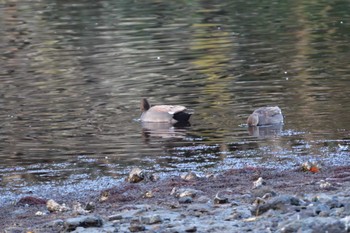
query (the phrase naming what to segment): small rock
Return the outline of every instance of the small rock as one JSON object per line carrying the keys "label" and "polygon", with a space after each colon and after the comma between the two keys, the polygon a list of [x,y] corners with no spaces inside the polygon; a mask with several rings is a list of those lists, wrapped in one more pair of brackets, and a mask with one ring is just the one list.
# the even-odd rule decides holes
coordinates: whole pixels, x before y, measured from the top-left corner
{"label": "small rock", "polygon": [[64,204],[61,205],[54,201],[55,200],[49,199],[51,200],[48,200],[46,204],[47,208],[50,212],[60,212],[67,211],[71,208],[68,207]]}
{"label": "small rock", "polygon": [[252,217],[251,210],[247,207],[243,206],[239,206],[235,208],[234,207],[232,213],[224,220],[232,220],[247,219],[251,217]]}
{"label": "small rock", "polygon": [[45,228],[50,228],[50,231],[55,232],[64,232],[64,221],[60,219],[56,219],[58,220],[51,221],[45,224],[44,223]]}
{"label": "small rock", "polygon": [[263,213],[264,213],[270,209],[276,210],[278,210],[276,209],[285,211],[291,206],[297,206],[301,204],[301,201],[297,198],[293,196],[289,195],[280,195],[269,200],[265,203],[261,205],[258,205],[252,210],[254,215],[259,215]]}
{"label": "small rock", "polygon": [[197,201],[199,203],[210,203],[211,201],[212,200],[208,197],[203,195],[199,197],[198,196]]}
{"label": "small rock", "polygon": [[99,201],[103,202],[104,201],[108,200],[110,195],[109,191],[103,191],[101,194],[100,199],[99,197]]}
{"label": "small rock", "polygon": [[112,221],[119,220],[123,219],[123,216],[120,214],[115,214],[117,215],[112,215],[108,217],[108,221]]}
{"label": "small rock", "polygon": [[48,214],[46,213],[41,211],[37,211],[35,214],[35,216],[43,216]]}
{"label": "small rock", "polygon": [[225,204],[229,202],[229,200],[227,196],[226,195],[225,191],[220,191],[215,195],[214,199],[214,203],[217,204]]}
{"label": "small rock", "polygon": [[182,188],[178,189],[175,187],[174,187],[171,192],[170,195],[173,195],[178,198],[185,197],[190,197],[194,198],[200,191],[194,190],[195,189],[186,188]]}
{"label": "small rock", "polygon": [[128,177],[127,180],[128,182],[133,183],[137,183],[141,181],[145,178],[144,171],[139,168],[133,168],[130,172]]}
{"label": "small rock", "polygon": [[260,177],[255,181],[253,183],[253,189],[259,188],[263,186],[263,185],[267,185],[266,184],[265,180],[261,177]]}
{"label": "small rock", "polygon": [[182,179],[190,181],[190,180],[194,180],[198,178],[197,174],[193,172],[188,172],[188,173],[181,175],[181,177]]}
{"label": "small rock", "polygon": [[318,182],[320,186],[320,188],[325,189],[329,189],[333,186],[332,185],[330,182],[323,180],[321,180]]}
{"label": "small rock", "polygon": [[96,207],[96,204],[93,202],[88,202],[85,207],[85,210],[89,212],[90,213],[94,211]]}
{"label": "small rock", "polygon": [[161,223],[162,221],[161,217],[160,216],[156,214],[157,215],[146,216],[142,216],[141,218],[141,222],[144,224],[150,225],[152,224]]}
{"label": "small rock", "polygon": [[138,219],[135,219],[131,221],[130,224],[129,228],[128,228],[130,232],[134,232],[145,231],[146,229],[144,225],[142,225]]}
{"label": "small rock", "polygon": [[141,225],[130,225],[132,226],[128,226],[130,227],[128,228],[130,232],[137,232],[144,231],[146,230],[145,226]]}
{"label": "small rock", "polygon": [[144,195],[145,198],[153,198],[154,196],[153,192],[150,190],[151,191],[147,191]]}
{"label": "small rock", "polygon": [[24,228],[16,227],[10,227],[5,229],[4,228],[4,233],[21,233],[26,232]]}
{"label": "small rock", "polygon": [[297,232],[329,232],[346,233],[346,227],[343,221],[341,221],[335,218],[327,217],[311,217],[297,220],[293,219],[294,220],[289,220],[280,224],[278,232],[282,233]]}
{"label": "small rock", "polygon": [[70,218],[65,221],[64,225],[66,230],[68,231],[72,231],[76,229],[78,227],[85,227],[83,228],[92,227],[101,227],[103,224],[103,222],[101,218],[100,217],[91,215],[92,216],[83,216],[74,218]]}
{"label": "small rock", "polygon": [[190,226],[185,228],[185,232],[196,232],[197,231],[197,227],[195,226]]}
{"label": "small rock", "polygon": [[47,202],[47,200],[41,198],[30,196],[25,196],[27,197],[22,197],[17,203],[17,205],[45,205]]}
{"label": "small rock", "polygon": [[90,212],[91,211],[88,211],[84,208],[83,208],[81,203],[77,202],[75,202],[74,204],[73,202],[72,210],[73,208],[73,213],[79,215],[84,215]]}
{"label": "small rock", "polygon": [[185,197],[180,197],[179,199],[179,203],[182,204],[188,204],[193,202],[193,199],[189,196],[183,196]]}

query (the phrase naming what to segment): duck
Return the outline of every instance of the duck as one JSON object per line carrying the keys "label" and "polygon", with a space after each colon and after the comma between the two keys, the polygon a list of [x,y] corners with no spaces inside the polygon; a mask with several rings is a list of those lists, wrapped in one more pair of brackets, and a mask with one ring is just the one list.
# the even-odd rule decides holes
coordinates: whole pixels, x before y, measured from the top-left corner
{"label": "duck", "polygon": [[248,126],[259,126],[268,125],[283,124],[283,117],[281,109],[277,106],[272,106],[274,107],[262,107],[258,108],[248,117],[247,122]]}
{"label": "duck", "polygon": [[177,123],[188,122],[190,117],[193,114],[188,112],[186,107],[185,106],[177,105],[159,105],[151,106],[146,98],[142,98],[144,99],[141,99],[141,105],[140,107],[142,114],[140,118],[141,122],[165,123],[169,123],[173,124]]}

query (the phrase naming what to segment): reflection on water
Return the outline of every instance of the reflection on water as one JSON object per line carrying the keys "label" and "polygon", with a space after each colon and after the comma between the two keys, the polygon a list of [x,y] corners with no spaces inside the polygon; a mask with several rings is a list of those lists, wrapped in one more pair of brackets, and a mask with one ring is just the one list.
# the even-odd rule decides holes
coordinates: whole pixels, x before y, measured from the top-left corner
{"label": "reflection on water", "polygon": [[179,122],[173,125],[174,124],[164,123],[143,122],[141,123],[143,128],[142,135],[144,136],[145,140],[148,140],[153,137],[157,138],[170,139],[176,138],[180,139],[184,139],[186,136],[186,128],[190,127],[190,123],[188,122]]}
{"label": "reflection on water", "polygon": [[[349,30],[350,15],[346,12],[347,2],[311,2],[231,1],[143,1],[133,2],[121,0],[115,1],[106,0],[93,2],[84,0],[72,3],[68,1],[13,1],[0,5],[0,54],[1,77],[0,110],[0,185],[7,190],[18,190],[26,186],[63,183],[68,184],[104,178],[119,179],[132,165],[162,172],[175,172],[197,169],[201,171],[250,166],[290,168],[304,161],[315,160],[330,164],[349,164],[349,95]],[[139,115],[139,99],[146,97],[152,102],[183,105],[195,110],[189,126],[150,125],[134,121]],[[265,127],[251,128],[241,127],[250,113],[258,107],[280,105],[285,117],[284,128]]]}
{"label": "reflection on water", "polygon": [[258,126],[248,127],[248,129],[249,135],[260,138],[275,137],[279,136],[281,134],[283,126],[283,124],[273,124],[275,125]]}

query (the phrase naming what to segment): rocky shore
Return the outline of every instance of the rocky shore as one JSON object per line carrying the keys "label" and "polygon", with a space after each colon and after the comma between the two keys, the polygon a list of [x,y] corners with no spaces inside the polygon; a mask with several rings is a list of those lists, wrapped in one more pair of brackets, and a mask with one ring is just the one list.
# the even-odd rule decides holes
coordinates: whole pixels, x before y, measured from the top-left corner
{"label": "rocky shore", "polygon": [[341,232],[350,232],[350,166],[342,167],[324,167],[320,169],[298,169],[286,171],[281,171],[258,168],[249,168],[224,171],[219,174],[209,174],[199,177],[194,171],[178,176],[157,177],[157,174],[148,174],[140,169],[133,169],[124,182],[117,186],[112,188],[87,194],[81,194],[79,199],[73,199],[68,196],[60,200],[49,200],[44,197],[29,196],[22,198],[12,205],[2,206],[0,216],[0,226],[3,232],[147,232],[271,232]]}

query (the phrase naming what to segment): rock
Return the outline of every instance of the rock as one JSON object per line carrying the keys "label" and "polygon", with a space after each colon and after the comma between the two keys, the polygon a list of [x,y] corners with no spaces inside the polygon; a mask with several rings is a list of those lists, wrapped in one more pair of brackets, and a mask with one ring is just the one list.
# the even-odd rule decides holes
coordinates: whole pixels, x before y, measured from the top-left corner
{"label": "rock", "polygon": [[227,220],[233,220],[246,219],[252,217],[252,215],[251,211],[248,207],[244,206],[240,206],[233,208],[231,215],[224,219]]}
{"label": "rock", "polygon": [[296,219],[290,220],[284,223],[281,223],[277,232],[281,233],[298,232],[308,233],[323,232],[330,232],[345,233],[347,232],[346,227],[344,221],[341,221],[335,218],[327,217],[308,217],[310,218],[295,220]]}
{"label": "rock", "polygon": [[89,212],[90,213],[94,211],[96,207],[96,204],[93,202],[88,202],[85,207],[85,210]]}
{"label": "rock", "polygon": [[83,216],[74,218],[70,218],[65,221],[64,224],[66,230],[69,231],[75,230],[78,227],[85,227],[83,228],[92,227],[100,227],[103,225],[103,221],[100,217],[91,215],[89,216]]}
{"label": "rock", "polygon": [[329,216],[330,210],[329,206],[328,206],[324,204],[319,204],[315,206],[314,211],[315,215],[318,215],[324,217]]}
{"label": "rock", "polygon": [[63,232],[64,228],[64,221],[60,219],[58,219],[47,223],[46,225],[45,223],[45,227],[50,228],[54,232]]}
{"label": "rock", "polygon": [[152,191],[150,190],[151,191],[147,191],[144,195],[145,198],[150,198],[154,197],[154,195]]}
{"label": "rock", "polygon": [[197,174],[193,172],[188,172],[188,173],[181,175],[181,177],[182,179],[190,181],[190,180],[194,180],[198,178]]}
{"label": "rock", "polygon": [[130,226],[128,228],[130,232],[135,232],[144,231],[146,230],[145,226],[141,224],[140,220],[136,219],[135,219],[130,222]]}
{"label": "rock", "polygon": [[83,208],[81,203],[77,202],[73,203],[72,210],[73,208],[73,214],[80,215],[85,215],[89,213],[91,211],[88,211],[84,208]]}
{"label": "rock", "polygon": [[197,201],[199,203],[210,203],[211,201],[212,200],[208,197],[203,195],[199,197],[198,196]]}
{"label": "rock", "polygon": [[35,214],[35,216],[43,216],[49,214],[47,212],[37,211]]}
{"label": "rock", "polygon": [[185,232],[196,232],[197,231],[197,227],[195,226],[189,226],[185,228]]}
{"label": "rock", "polygon": [[297,198],[293,196],[289,195],[282,195],[272,198],[265,203],[260,205],[257,205],[256,208],[253,209],[253,214],[255,215],[259,215],[269,210],[270,209],[277,210],[281,210],[284,212],[291,206],[299,206],[301,203],[301,201]]}
{"label": "rock", "polygon": [[350,216],[345,216],[347,217],[342,218],[340,221],[344,223],[345,227],[345,228],[347,231],[348,233],[350,229]]}
{"label": "rock", "polygon": [[332,184],[329,182],[324,180],[320,180],[318,183],[321,189],[328,189],[332,188]]}
{"label": "rock", "polygon": [[161,217],[157,214],[149,216],[142,216],[141,218],[141,222],[144,224],[149,225],[159,223],[163,222],[162,221]]}
{"label": "rock", "polygon": [[110,192],[108,191],[103,191],[100,196],[99,201],[102,202],[108,200],[110,196]]}
{"label": "rock", "polygon": [[193,202],[193,199],[189,196],[183,196],[185,197],[180,197],[179,199],[179,203],[182,204],[188,204]]}
{"label": "rock", "polygon": [[4,231],[4,233],[21,233],[26,232],[24,228],[18,227],[8,227],[10,228],[6,228]]}
{"label": "rock", "polygon": [[173,195],[178,198],[185,197],[190,197],[194,198],[197,194],[201,192],[201,191],[196,190],[188,188],[182,188],[178,189],[175,187],[174,187],[171,192],[170,195]]}
{"label": "rock", "polygon": [[62,212],[70,210],[71,209],[64,204],[61,205],[54,201],[55,200],[49,199],[51,200],[48,200],[46,204],[47,208],[50,212]]}
{"label": "rock", "polygon": [[46,201],[45,199],[31,196],[25,196],[27,197],[22,197],[17,203],[17,205],[45,205],[47,203],[47,199]]}
{"label": "rock", "polygon": [[112,221],[119,220],[123,219],[123,216],[120,214],[115,214],[117,215],[112,215],[108,217],[108,221]]}
{"label": "rock", "polygon": [[262,177],[260,177],[255,181],[253,183],[253,189],[259,188],[263,186],[264,185],[266,185],[265,179],[264,181]]}
{"label": "rock", "polygon": [[127,180],[128,182],[133,183],[137,183],[141,181],[145,178],[144,171],[139,168],[133,168],[130,172],[128,177]]}
{"label": "rock", "polygon": [[152,181],[154,182],[159,180],[159,176],[158,176],[154,174],[150,174],[139,168],[133,168],[130,172],[128,177],[126,180],[131,183],[137,183],[143,181],[143,180],[148,181]]}
{"label": "rock", "polygon": [[229,202],[229,198],[227,196],[227,192],[225,191],[220,191],[215,195],[214,199],[214,203],[217,204],[225,204]]}

